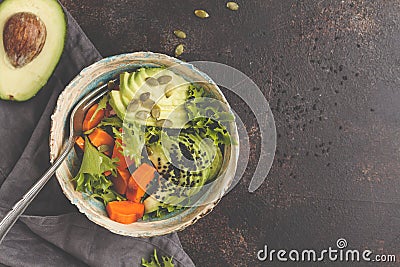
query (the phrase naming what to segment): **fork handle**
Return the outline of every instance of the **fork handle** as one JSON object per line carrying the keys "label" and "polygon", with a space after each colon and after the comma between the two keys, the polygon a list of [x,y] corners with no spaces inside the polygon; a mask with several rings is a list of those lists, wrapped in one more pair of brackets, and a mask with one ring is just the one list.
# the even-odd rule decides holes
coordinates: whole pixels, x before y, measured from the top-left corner
{"label": "fork handle", "polygon": [[25,194],[13,207],[5,216],[0,223],[0,244],[8,232],[12,227],[20,216],[26,209],[33,200],[49,180],[60,165],[64,160],[70,151],[73,147],[76,138],[69,138],[63,150],[60,155],[54,163],[46,172]]}

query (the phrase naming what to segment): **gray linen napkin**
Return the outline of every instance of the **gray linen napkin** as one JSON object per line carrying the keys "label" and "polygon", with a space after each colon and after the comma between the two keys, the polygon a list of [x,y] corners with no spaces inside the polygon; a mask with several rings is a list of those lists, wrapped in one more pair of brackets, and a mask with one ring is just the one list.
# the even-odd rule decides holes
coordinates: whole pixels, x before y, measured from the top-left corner
{"label": "gray linen napkin", "polygon": [[[55,178],[53,177],[8,234],[0,247],[0,263],[9,266],[140,266],[141,257],[149,258],[155,247],[160,255],[173,255],[175,266],[194,266],[193,262],[184,251],[176,233],[160,237],[145,239],[120,236],[98,226],[90,221],[71,204],[63,194]],[[50,117],[54,109],[57,98],[68,82],[83,68],[100,59],[100,54],[82,31],[70,14],[66,11],[68,19],[68,34],[65,49],[61,59],[53,75],[44,88],[31,100],[20,103],[0,101],[0,179],[0,219],[13,206],[49,166],[49,139]],[[7,79],[0,72],[0,79]]]}

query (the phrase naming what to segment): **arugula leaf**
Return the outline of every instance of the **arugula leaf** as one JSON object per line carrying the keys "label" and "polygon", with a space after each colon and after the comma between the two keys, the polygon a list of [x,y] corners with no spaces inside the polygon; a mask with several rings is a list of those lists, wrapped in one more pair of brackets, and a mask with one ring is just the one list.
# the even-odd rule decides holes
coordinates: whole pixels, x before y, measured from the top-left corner
{"label": "arugula leaf", "polygon": [[118,194],[113,190],[111,189],[112,183],[103,173],[107,171],[111,171],[113,175],[116,175],[116,160],[111,159],[102,153],[97,150],[90,142],[86,136],[85,138],[85,144],[84,153],[80,169],[78,173],[72,181],[76,181],[76,190],[80,192],[87,193],[91,195],[91,197],[99,199],[103,201],[105,205],[109,202],[115,200],[120,200],[124,198]]}
{"label": "arugula leaf", "polygon": [[160,261],[157,255],[156,249],[154,249],[154,253],[151,257],[151,259],[149,262],[142,258],[142,263],[141,263],[143,267],[172,267],[176,266],[172,263],[173,257],[162,256],[161,258],[162,260],[161,264]]}
{"label": "arugula leaf", "polygon": [[98,103],[98,106],[90,119],[91,122],[95,117],[99,111],[106,108],[109,97],[107,93]]}

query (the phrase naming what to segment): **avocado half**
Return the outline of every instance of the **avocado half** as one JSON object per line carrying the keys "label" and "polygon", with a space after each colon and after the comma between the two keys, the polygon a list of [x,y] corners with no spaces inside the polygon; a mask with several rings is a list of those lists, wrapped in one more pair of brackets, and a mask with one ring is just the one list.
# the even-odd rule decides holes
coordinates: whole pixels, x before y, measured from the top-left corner
{"label": "avocado half", "polygon": [[6,0],[0,4],[0,98],[6,100],[24,101],[29,99],[35,95],[46,83],[52,74],[63,52],[67,28],[67,21],[63,10],[59,3],[55,0]]}

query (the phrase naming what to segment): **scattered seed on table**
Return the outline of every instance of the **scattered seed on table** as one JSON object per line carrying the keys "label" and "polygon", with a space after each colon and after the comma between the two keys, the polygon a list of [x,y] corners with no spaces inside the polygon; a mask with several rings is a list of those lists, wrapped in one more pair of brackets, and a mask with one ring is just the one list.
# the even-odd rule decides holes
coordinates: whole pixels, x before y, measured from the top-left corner
{"label": "scattered seed on table", "polygon": [[184,51],[184,46],[183,44],[179,44],[175,49],[175,56],[177,57],[181,55],[182,55],[182,54]]}
{"label": "scattered seed on table", "polygon": [[204,10],[195,10],[194,13],[197,17],[202,18],[208,18],[209,16],[209,14]]}
{"label": "scattered seed on table", "polygon": [[237,11],[239,9],[239,5],[235,2],[227,2],[226,7],[231,10],[233,11]]}
{"label": "scattered seed on table", "polygon": [[187,37],[186,33],[180,30],[174,30],[174,35],[179,38],[184,39]]}

